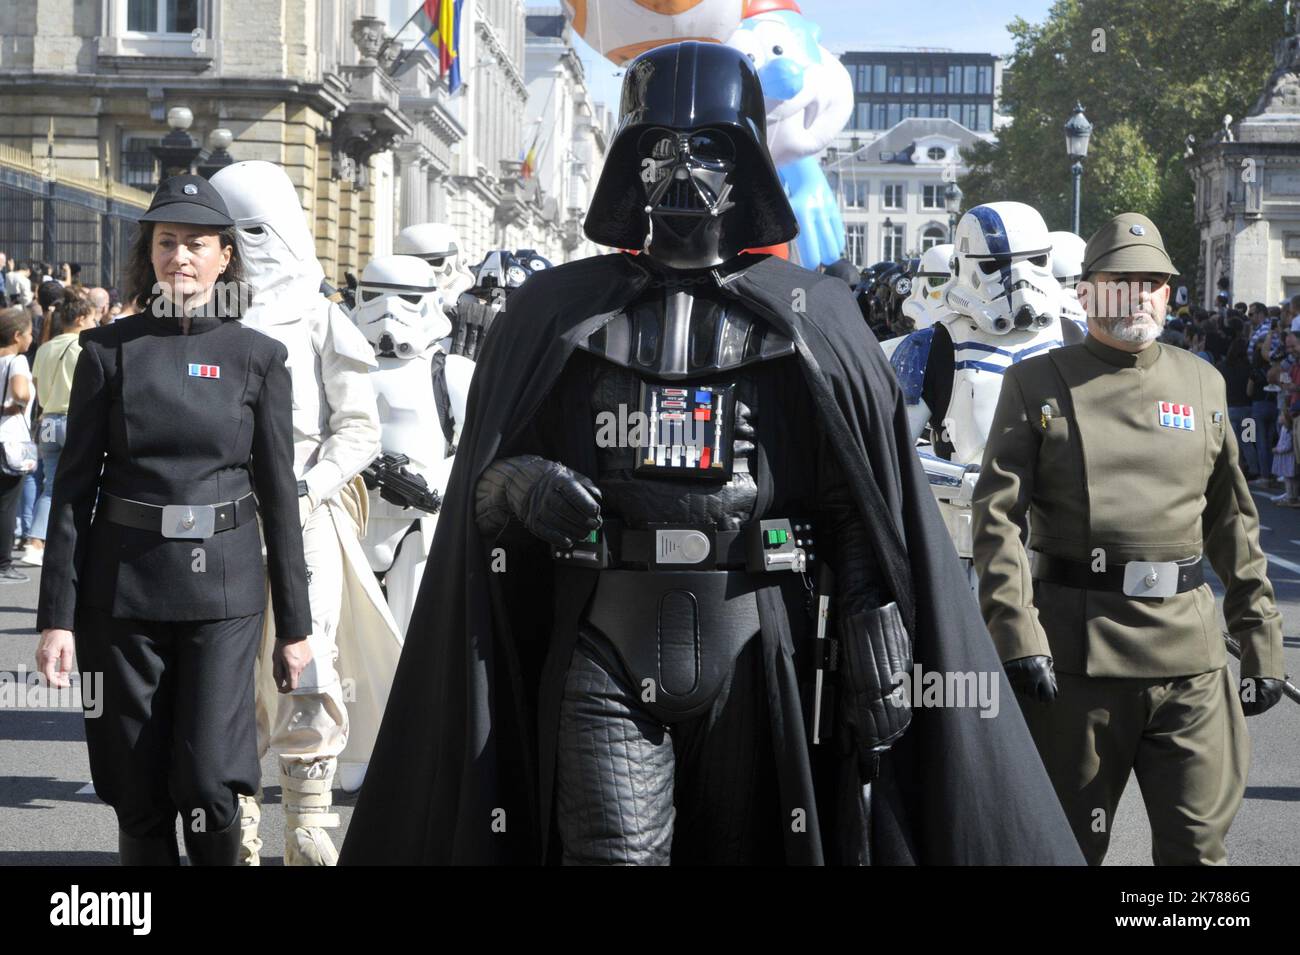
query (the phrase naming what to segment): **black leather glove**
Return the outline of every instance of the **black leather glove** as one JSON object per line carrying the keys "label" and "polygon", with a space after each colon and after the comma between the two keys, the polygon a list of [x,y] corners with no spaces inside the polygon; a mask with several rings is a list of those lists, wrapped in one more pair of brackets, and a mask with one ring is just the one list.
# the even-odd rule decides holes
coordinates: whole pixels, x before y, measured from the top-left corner
{"label": "black leather glove", "polygon": [[1045,705],[1054,701],[1058,691],[1052,658],[1044,655],[1037,655],[1010,660],[1004,663],[1004,669],[1015,692]]}
{"label": "black leather glove", "polygon": [[1275,678],[1261,677],[1247,677],[1241,679],[1239,693],[1241,700],[1243,713],[1247,716],[1256,716],[1270,709],[1282,698],[1284,691],[1284,681]]}
{"label": "black leather glove", "polygon": [[566,549],[601,526],[601,492],[590,479],[560,464],[534,454],[496,460],[485,470],[476,487],[476,521],[482,533],[496,537],[513,516],[533,535],[555,546]]}
{"label": "black leather glove", "polygon": [[842,738],[857,751],[864,784],[874,773],[875,756],[887,750],[906,731],[913,717],[906,681],[911,675],[913,660],[911,639],[905,628],[896,603],[891,602],[883,607],[862,611],[840,619],[837,628],[840,645],[840,685],[838,697],[839,721],[843,730]]}

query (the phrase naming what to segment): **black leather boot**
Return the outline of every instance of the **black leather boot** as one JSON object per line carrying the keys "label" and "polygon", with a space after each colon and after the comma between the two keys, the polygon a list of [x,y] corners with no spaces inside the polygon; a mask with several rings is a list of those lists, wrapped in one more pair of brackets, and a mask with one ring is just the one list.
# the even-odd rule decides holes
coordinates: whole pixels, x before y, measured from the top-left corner
{"label": "black leather boot", "polygon": [[143,837],[135,837],[119,830],[119,854],[120,864],[124,866],[179,866],[179,852],[174,832],[167,832],[162,834]]}
{"label": "black leather boot", "polygon": [[241,818],[237,815],[225,829],[218,831],[193,833],[186,825],[182,828],[190,866],[234,866],[238,864],[239,851],[241,842]]}

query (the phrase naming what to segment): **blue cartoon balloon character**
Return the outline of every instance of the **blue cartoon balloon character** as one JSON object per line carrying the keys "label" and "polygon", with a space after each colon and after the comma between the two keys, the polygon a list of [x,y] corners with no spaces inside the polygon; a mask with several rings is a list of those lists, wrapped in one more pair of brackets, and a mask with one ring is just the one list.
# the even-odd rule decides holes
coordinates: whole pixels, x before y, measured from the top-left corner
{"label": "blue cartoon balloon character", "polygon": [[767,130],[769,148],[801,228],[795,244],[800,265],[812,269],[840,260],[845,246],[845,232],[837,200],[815,156],[846,126],[854,107],[854,91],[849,73],[835,56],[819,44],[820,27],[803,16],[793,0],[757,0],[746,6],[752,12],[726,42],[749,56],[758,70],[768,107]]}

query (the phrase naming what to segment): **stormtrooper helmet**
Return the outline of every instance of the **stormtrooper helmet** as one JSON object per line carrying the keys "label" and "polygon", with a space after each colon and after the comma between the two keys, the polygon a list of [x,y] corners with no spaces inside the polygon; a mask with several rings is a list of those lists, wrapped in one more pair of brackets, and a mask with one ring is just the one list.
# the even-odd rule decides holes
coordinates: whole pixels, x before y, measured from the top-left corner
{"label": "stormtrooper helmet", "polygon": [[211,177],[210,183],[222,196],[236,225],[240,255],[249,285],[257,296],[293,285],[318,289],[324,276],[316,256],[315,245],[296,189],[286,172],[277,164],[256,160],[236,162],[226,166]]}
{"label": "stormtrooper helmet", "polygon": [[903,314],[909,318],[917,329],[929,327],[936,323],[948,310],[944,303],[944,293],[951,277],[950,262],[954,247],[948,243],[930,247],[921,257],[918,269],[912,278],[911,293],[902,306]]}
{"label": "stormtrooper helmet", "polygon": [[399,232],[394,243],[394,254],[415,256],[425,261],[433,268],[439,289],[447,301],[453,302],[474,284],[474,278],[465,263],[464,248],[455,229],[447,223],[429,222],[408,226]]}
{"label": "stormtrooper helmet", "polygon": [[1051,269],[1051,244],[1045,222],[1035,208],[1016,202],[996,202],[971,208],[960,220],[954,238],[955,251],[950,261],[952,277],[945,296],[947,307],[972,319],[984,332],[1000,335],[1016,330],[1043,329],[1057,319],[1059,288]]}
{"label": "stormtrooper helmet", "polygon": [[444,312],[442,295],[436,283],[433,267],[417,257],[405,255],[391,255],[372,258],[363,271],[358,284],[356,304],[352,318],[379,356],[407,359],[420,355],[434,342],[451,334],[451,323]]}
{"label": "stormtrooper helmet", "polygon": [[1080,236],[1068,231],[1059,231],[1048,234],[1052,244],[1052,272],[1061,287],[1061,318],[1086,323],[1086,314],[1079,302],[1076,287],[1081,279],[1086,243]]}

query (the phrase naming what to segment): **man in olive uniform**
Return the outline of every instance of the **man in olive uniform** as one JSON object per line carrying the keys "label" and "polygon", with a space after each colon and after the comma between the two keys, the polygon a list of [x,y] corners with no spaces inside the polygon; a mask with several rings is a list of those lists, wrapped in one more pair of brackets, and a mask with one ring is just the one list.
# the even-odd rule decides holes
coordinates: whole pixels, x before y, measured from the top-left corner
{"label": "man in olive uniform", "polygon": [[[982,611],[1064,809],[1088,862],[1099,865],[1105,854],[1115,811],[1131,770],[1136,772],[1150,820],[1155,864],[1225,863],[1225,836],[1243,797],[1250,754],[1243,716],[1267,710],[1281,697],[1283,669],[1281,623],[1258,540],[1258,517],[1238,461],[1222,377],[1210,364],[1185,351],[1158,343],[1175,271],[1155,226],[1142,215],[1125,214],[1107,223],[1087,244],[1079,298],[1088,315],[1089,338],[1012,366],[1005,376],[973,501],[974,551]],[[1243,647],[1240,686],[1229,672],[1213,594],[1203,578],[1201,555],[1207,556],[1225,587],[1224,609],[1229,631]]]}

